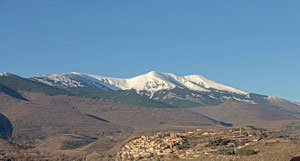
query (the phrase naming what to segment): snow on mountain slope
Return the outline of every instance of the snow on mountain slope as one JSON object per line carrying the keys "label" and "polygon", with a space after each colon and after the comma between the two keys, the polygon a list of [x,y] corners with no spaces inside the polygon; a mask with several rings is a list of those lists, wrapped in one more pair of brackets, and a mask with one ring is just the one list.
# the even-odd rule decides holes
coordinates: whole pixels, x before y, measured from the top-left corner
{"label": "snow on mountain slope", "polygon": [[198,75],[191,75],[187,76],[184,76],[184,78],[190,81],[205,87],[206,88],[211,88],[223,91],[228,91],[230,92],[244,95],[248,94],[247,92],[231,87],[224,85],[208,79],[202,76]]}
{"label": "snow on mountain slope", "polygon": [[10,74],[11,73],[3,72],[5,73],[0,73],[0,76],[9,76]]}
{"label": "snow on mountain slope", "polygon": [[217,83],[206,78],[198,75],[193,75],[181,77],[175,75],[171,73],[166,73],[151,71],[151,72],[138,76],[131,78],[124,79],[120,78],[103,77],[101,76],[85,74],[75,73],[57,74],[47,75],[31,78],[33,79],[47,84],[52,86],[75,87],[80,87],[87,86],[101,89],[112,90],[126,90],[133,89],[137,91],[138,93],[142,91],[146,91],[152,94],[157,91],[164,90],[174,89],[175,87],[183,89],[189,89],[193,91],[210,92],[210,89],[214,89],[239,94],[246,95],[249,93],[234,88]]}
{"label": "snow on mountain slope", "polygon": [[136,77],[125,79],[116,78],[104,77],[93,75],[88,75],[90,76],[104,82],[120,88],[124,90],[133,89],[137,91],[137,92],[142,91],[147,91],[151,93],[154,92],[165,89],[172,89],[176,87],[182,88],[186,88],[195,90],[200,91],[207,91],[207,90],[199,86],[194,83],[190,82],[183,78],[170,73],[165,73],[155,72],[153,71]]}
{"label": "snow on mountain slope", "polygon": [[289,101],[281,98],[270,96],[263,98],[268,101],[271,105],[279,106],[285,109],[293,112],[300,113],[300,104],[296,102]]}
{"label": "snow on mountain slope", "polygon": [[117,88],[117,87],[98,80],[85,74],[75,73],[77,72],[71,72],[73,73],[55,74],[45,75],[38,77],[30,78],[32,79],[46,84],[51,86],[66,87],[91,87],[100,89],[105,90],[120,90],[120,88]]}

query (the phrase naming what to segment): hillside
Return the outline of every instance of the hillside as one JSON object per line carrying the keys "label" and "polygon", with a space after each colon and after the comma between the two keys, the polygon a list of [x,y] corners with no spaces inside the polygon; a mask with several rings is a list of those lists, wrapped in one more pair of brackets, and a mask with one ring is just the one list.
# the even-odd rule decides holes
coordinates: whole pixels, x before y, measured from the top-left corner
{"label": "hillside", "polygon": [[[137,132],[143,132],[155,130],[177,129],[181,129],[203,127],[216,127],[231,126],[231,124],[227,124],[198,113],[187,110],[172,108],[147,108],[101,99],[93,99],[85,97],[58,95],[50,96],[42,93],[24,92],[20,92],[27,101],[16,99],[4,93],[0,94],[0,112],[4,114],[11,122],[14,128],[12,136],[15,140],[23,140],[28,142],[32,142],[44,145],[44,143],[54,139],[57,146],[50,144],[54,150],[58,150],[62,148],[76,148],[93,143],[97,144],[97,147],[101,147],[107,150],[121,140],[125,139],[130,135]],[[109,146],[105,148],[103,143],[96,141],[101,140],[109,143]],[[39,143],[35,141],[40,140]]]}
{"label": "hillside", "polygon": [[0,138],[2,139],[6,139],[11,138],[13,129],[12,125],[9,119],[2,114],[0,112]]}
{"label": "hillside", "polygon": [[225,122],[231,123],[235,125],[252,125],[260,127],[271,128],[276,128],[278,129],[293,120],[299,120],[296,116],[290,114],[279,110],[266,107],[256,104],[250,104],[242,102],[231,101],[227,101],[221,105],[193,108],[189,109],[194,111]]}
{"label": "hillside", "polygon": [[[68,96],[47,96],[43,94],[31,93],[25,93],[24,97],[30,101],[17,100],[7,95],[0,95],[0,112],[6,116],[11,122],[14,128],[13,137],[17,139],[21,139],[30,140],[47,138],[47,137],[58,134],[77,134],[90,136],[95,137],[106,135],[106,133],[116,134],[121,133],[131,133],[131,128],[123,126],[117,125],[108,121],[104,121],[99,118],[92,117],[82,113],[80,113],[71,106],[64,106],[64,102],[68,102]],[[64,97],[65,99],[61,100],[62,102],[56,101],[55,97]]]}
{"label": "hillside", "polygon": [[208,117],[204,115],[194,112],[187,110],[182,109],[166,108],[163,109],[159,108],[146,108],[124,104],[115,103],[108,101],[94,100],[90,100],[90,104],[85,104],[74,100],[71,104],[83,113],[93,114],[94,115],[119,124],[129,126],[134,128],[138,130],[141,129],[153,128],[156,129],[167,127],[171,128],[177,126],[214,126],[218,125],[231,126],[224,123]]}
{"label": "hillside", "polygon": [[8,95],[17,99],[25,100],[26,102],[26,100],[21,94],[16,91],[9,88],[1,84],[0,85],[0,93],[4,93],[4,94]]}
{"label": "hillside", "polygon": [[44,84],[39,82],[37,82],[24,78],[18,76],[10,73],[5,73],[0,75],[0,85],[1,85],[16,91],[22,91],[35,92],[44,93],[50,95],[64,94],[68,94],[66,91],[50,86]]}
{"label": "hillside", "polygon": [[64,90],[69,91],[67,92],[72,93],[72,95],[85,97],[90,98],[96,98],[100,99],[109,100],[116,102],[122,102],[120,103],[130,104],[138,106],[148,107],[165,108],[172,108],[177,107],[160,101],[149,99],[150,98],[144,96],[138,95],[135,91],[131,90],[107,91],[89,87],[73,87],[71,88],[64,88]]}

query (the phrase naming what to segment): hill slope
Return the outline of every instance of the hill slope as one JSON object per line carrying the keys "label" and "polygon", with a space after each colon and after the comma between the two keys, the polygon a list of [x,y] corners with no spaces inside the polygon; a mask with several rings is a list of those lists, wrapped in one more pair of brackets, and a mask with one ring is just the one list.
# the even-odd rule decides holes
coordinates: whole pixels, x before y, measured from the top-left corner
{"label": "hill slope", "polygon": [[9,119],[2,114],[0,112],[0,138],[3,139],[7,139],[11,137],[12,135],[13,128],[11,123]]}
{"label": "hill slope", "polygon": [[154,100],[150,99],[147,97],[139,95],[134,91],[132,90],[125,90],[111,91],[107,91],[89,87],[75,87],[71,88],[65,88],[63,89],[69,92],[73,94],[72,95],[85,97],[92,98],[97,98],[101,99],[110,100],[127,104],[131,104],[133,105],[147,107],[166,108],[172,108],[176,107],[169,104]]}
{"label": "hill slope", "polygon": [[42,83],[38,82],[23,78],[13,74],[8,73],[4,73],[0,75],[0,85],[1,85],[16,91],[24,91],[35,92],[44,93],[49,95],[66,94],[67,94],[67,92],[61,89],[56,88],[51,86],[46,85]]}
{"label": "hill slope", "polygon": [[117,103],[110,101],[104,101],[104,100],[62,95],[50,96],[40,93],[23,92],[23,96],[30,101],[24,101],[16,99],[4,94],[0,94],[0,112],[6,115],[8,119],[12,122],[14,129],[14,137],[27,140],[40,138],[40,139],[59,134],[70,134],[85,135],[93,137],[98,137],[107,135],[111,136],[116,135],[125,135],[132,132],[133,129],[137,130],[158,129],[166,127],[170,129],[171,128],[180,126],[184,129],[184,126],[230,126],[230,124],[226,124],[224,123],[198,113],[187,110],[167,108],[168,109],[150,108],[139,107],[131,105]]}
{"label": "hill slope", "polygon": [[[35,139],[41,139],[58,134],[76,134],[85,135],[93,137],[97,137],[105,135],[108,133],[111,135],[121,133],[131,133],[132,128],[115,124],[108,121],[99,117],[93,117],[79,112],[72,106],[68,105],[69,99],[78,99],[72,97],[60,95],[58,96],[48,96],[44,94],[40,93],[30,93],[26,92],[22,95],[30,101],[24,101],[13,98],[7,95],[1,94],[0,97],[0,112],[4,114],[11,122],[14,128],[13,134],[15,138],[28,140]],[[84,102],[87,104],[89,102]]]}
{"label": "hill slope", "polygon": [[1,84],[0,85],[0,93],[3,93],[8,95],[17,99],[25,100],[26,102],[26,100],[21,94],[16,91],[9,88]]}
{"label": "hill slope", "polygon": [[298,118],[288,113],[284,112],[278,110],[265,107],[255,104],[250,104],[241,102],[229,101],[228,101],[220,105],[204,107],[192,108],[190,110],[201,113],[213,118],[236,125],[254,125],[259,127],[261,126],[270,127],[275,124],[281,122],[288,122],[294,120],[298,120]]}

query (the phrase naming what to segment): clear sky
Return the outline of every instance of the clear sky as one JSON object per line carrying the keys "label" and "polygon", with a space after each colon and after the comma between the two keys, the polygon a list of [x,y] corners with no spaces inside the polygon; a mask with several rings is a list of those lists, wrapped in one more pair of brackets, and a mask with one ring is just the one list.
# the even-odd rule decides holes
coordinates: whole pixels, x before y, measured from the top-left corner
{"label": "clear sky", "polygon": [[252,92],[276,96],[300,102],[300,0],[292,0],[187,0],[74,0],[0,0],[0,72],[10,72],[25,77],[54,73],[77,72],[117,77],[132,77],[153,70],[164,72],[170,72],[178,75],[199,74],[219,82]]}

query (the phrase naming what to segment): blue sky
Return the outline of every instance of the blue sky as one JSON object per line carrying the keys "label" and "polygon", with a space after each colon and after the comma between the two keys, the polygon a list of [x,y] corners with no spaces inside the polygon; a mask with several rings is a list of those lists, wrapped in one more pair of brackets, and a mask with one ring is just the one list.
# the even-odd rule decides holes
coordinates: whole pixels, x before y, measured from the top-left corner
{"label": "blue sky", "polygon": [[244,0],[212,0],[208,1],[200,0],[152,0],[148,1],[136,0],[44,0],[0,0],[0,72],[10,72],[26,77],[52,73],[78,72],[117,77],[132,77],[153,70],[181,75],[194,74],[200,74],[216,81],[248,91],[276,96],[300,102],[300,19],[299,0],[280,1],[276,0]]}

